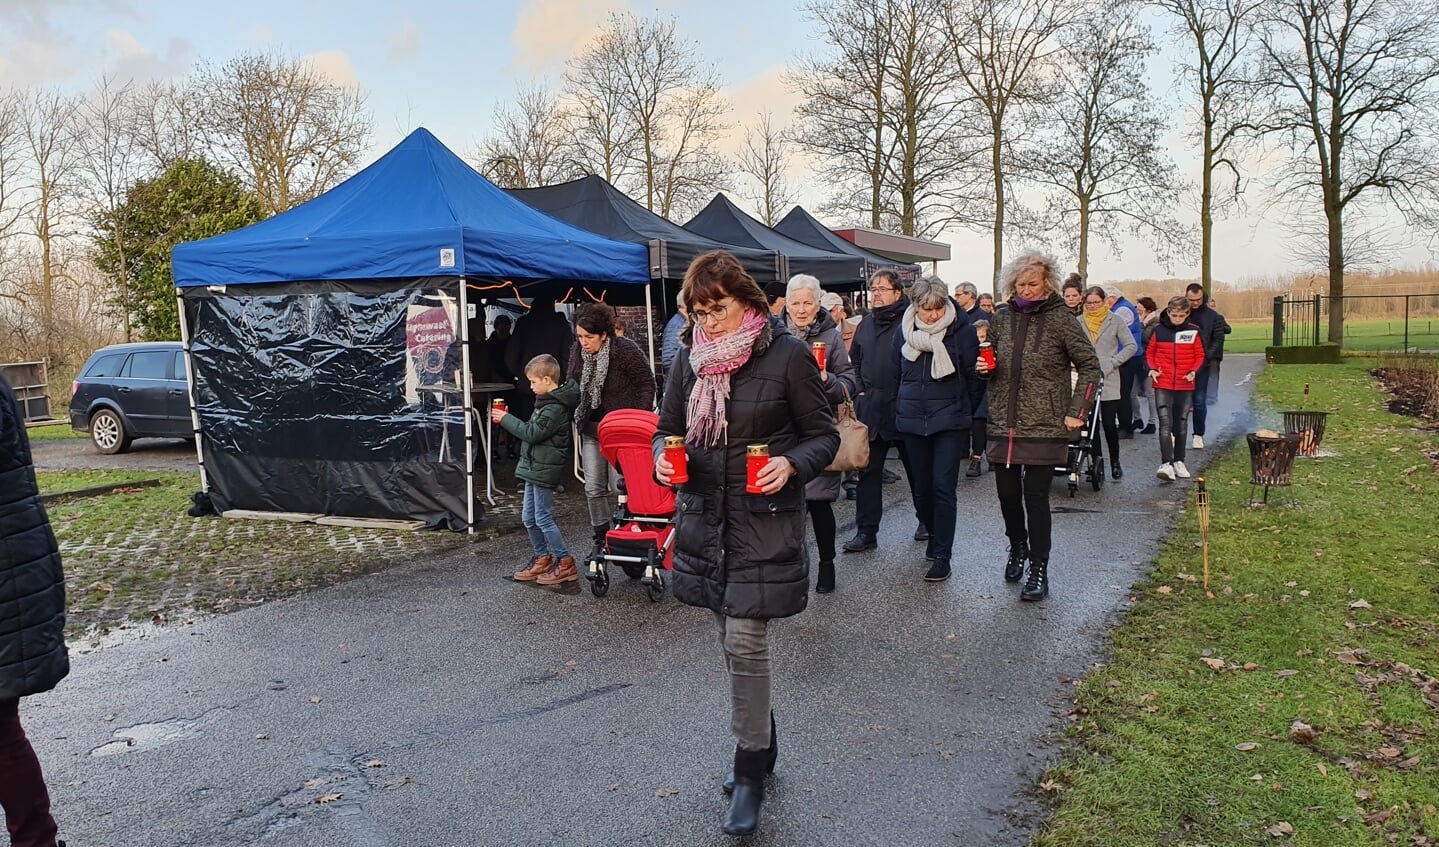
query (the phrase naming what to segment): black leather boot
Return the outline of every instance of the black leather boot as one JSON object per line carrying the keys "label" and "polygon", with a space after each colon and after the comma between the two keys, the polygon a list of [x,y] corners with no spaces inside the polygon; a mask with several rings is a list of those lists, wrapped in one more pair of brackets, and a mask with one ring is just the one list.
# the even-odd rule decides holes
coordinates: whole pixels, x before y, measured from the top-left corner
{"label": "black leather boot", "polygon": [[835,590],[835,569],[833,561],[821,561],[818,565],[818,572],[816,584],[816,593],[824,594],[831,593]]}
{"label": "black leather boot", "polygon": [[723,833],[731,835],[749,835],[757,830],[764,797],[764,781],[769,754],[769,750],[749,751],[736,746],[734,762],[735,786],[731,797],[729,810],[722,828]]}
{"label": "black leather boot", "polygon": [[1007,561],[1005,566],[1004,575],[1005,582],[1017,582],[1023,577],[1025,563],[1028,556],[1027,544],[1022,542],[1018,543],[1011,542]]}
{"label": "black leather boot", "polygon": [[1038,601],[1043,599],[1047,596],[1049,585],[1047,570],[1048,562],[1043,559],[1032,559],[1029,564],[1028,578],[1020,596],[1023,601]]}
{"label": "black leather boot", "polygon": [[592,525],[594,543],[592,557],[597,558],[603,556],[606,550],[606,535],[610,528],[610,524]]}
{"label": "black leather boot", "polygon": [[[765,772],[771,775],[774,771],[777,759],[777,730],[773,711],[770,716],[771,730],[771,742],[766,751]],[[733,769],[727,775],[722,784],[722,792],[728,795],[733,792],[735,785],[735,773]]]}
{"label": "black leather boot", "polygon": [[1122,479],[1123,473],[1118,457],[1111,458],[1111,471],[1112,479],[1117,481]]}

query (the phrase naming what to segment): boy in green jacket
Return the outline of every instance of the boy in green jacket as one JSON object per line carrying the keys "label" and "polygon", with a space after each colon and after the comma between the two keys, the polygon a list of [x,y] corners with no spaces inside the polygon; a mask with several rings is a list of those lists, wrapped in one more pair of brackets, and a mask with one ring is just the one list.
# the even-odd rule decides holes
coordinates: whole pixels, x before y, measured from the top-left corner
{"label": "boy in green jacket", "polygon": [[569,452],[572,446],[571,420],[580,400],[580,388],[573,379],[557,384],[562,374],[558,359],[545,353],[531,359],[525,367],[525,375],[536,398],[534,412],[529,421],[523,421],[503,410],[491,408],[492,420],[523,443],[515,475],[525,483],[521,520],[531,540],[534,556],[529,565],[514,574],[514,579],[549,586],[578,580],[578,573],[574,559],[567,549],[554,517],[553,497],[569,463]]}

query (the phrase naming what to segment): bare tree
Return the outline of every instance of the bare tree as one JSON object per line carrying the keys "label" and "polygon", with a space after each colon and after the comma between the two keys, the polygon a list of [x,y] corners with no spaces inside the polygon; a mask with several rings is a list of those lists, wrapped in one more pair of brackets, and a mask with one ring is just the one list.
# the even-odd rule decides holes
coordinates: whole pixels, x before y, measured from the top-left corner
{"label": "bare tree", "polygon": [[49,360],[56,352],[58,293],[68,280],[66,241],[73,235],[78,196],[79,142],[74,120],[76,100],[52,90],[36,90],[24,101],[22,109],[22,128],[24,147],[30,170],[28,217],[37,251],[36,286],[41,332],[41,353]]}
{"label": "bare tree", "polygon": [[239,173],[260,198],[267,214],[277,214],[324,192],[353,173],[368,142],[371,120],[362,91],[332,82],[309,61],[271,53],[252,53],[239,56],[222,66],[202,65],[194,80],[203,100],[202,122],[216,160]]}
{"label": "bare tree", "polygon": [[1175,167],[1162,150],[1165,123],[1158,114],[1145,79],[1145,60],[1156,48],[1146,28],[1138,22],[1134,7],[1122,6],[1096,12],[1071,27],[1057,63],[1053,95],[1040,110],[1045,117],[1042,136],[1028,144],[1019,158],[1023,174],[1048,190],[1053,223],[1074,236],[1070,239],[1078,254],[1077,272],[1087,277],[1092,235],[1119,251],[1121,233],[1150,238],[1162,261],[1189,241],[1175,215],[1180,189]]}
{"label": "bare tree", "polygon": [[1324,216],[1330,301],[1329,341],[1343,343],[1346,220],[1371,208],[1392,206],[1413,222],[1433,225],[1439,209],[1439,152],[1431,132],[1439,113],[1439,19],[1432,3],[1413,4],[1400,0],[1268,0],[1261,11],[1258,39],[1266,61],[1258,82],[1267,107],[1260,129],[1289,154],[1288,162],[1278,169],[1280,194],[1299,202],[1319,201]]}
{"label": "bare tree", "polygon": [[24,153],[23,108],[24,99],[18,90],[0,91],[0,300],[19,300],[19,293],[13,290],[13,275],[12,267],[18,256],[17,242],[21,234],[28,204],[21,190]]}
{"label": "bare tree", "polygon": [[477,158],[480,171],[497,184],[507,188],[530,188],[582,177],[586,171],[577,159],[572,136],[572,116],[559,102],[557,95],[544,84],[536,84],[518,86],[515,101],[496,110],[493,134],[481,142]]}
{"label": "bare tree", "polygon": [[[1252,92],[1245,62],[1250,52],[1250,24],[1261,0],[1153,0],[1154,5],[1176,19],[1190,57],[1179,66],[1197,90],[1198,100],[1195,110],[1200,140],[1200,193],[1199,198],[1201,283],[1207,293],[1212,287],[1213,215],[1236,202],[1243,188],[1237,152],[1250,126],[1248,113]],[[1215,174],[1226,175],[1227,188],[1215,189]]]}
{"label": "bare tree", "polygon": [[202,156],[205,146],[202,118],[203,103],[198,89],[192,83],[181,81],[153,81],[142,86],[130,86],[127,132],[137,150],[149,158],[154,173],[162,171],[175,161]]}
{"label": "bare tree", "polygon": [[[89,95],[79,103],[80,174],[83,194],[96,229],[125,231],[127,227],[125,196],[131,185],[147,173],[144,149],[135,143],[134,129],[145,124],[137,121],[137,91],[131,82],[121,84],[107,76],[101,78]],[[122,255],[114,285],[119,288],[120,302],[129,302],[128,266]],[[133,336],[129,309],[118,309],[123,325],[123,339],[129,342]]]}
{"label": "bare tree", "polygon": [[822,27],[829,50],[823,57],[802,59],[789,73],[789,83],[806,98],[799,110],[798,141],[819,160],[827,182],[836,187],[826,208],[835,214],[862,214],[873,228],[893,226],[906,235],[935,235],[953,221],[956,193],[970,192],[976,146],[964,130],[967,94],[960,88],[953,64],[945,58],[944,0],[846,0],[837,4],[814,3],[806,7],[807,15]]}
{"label": "bare tree", "polygon": [[668,216],[693,204],[697,198],[728,185],[728,168],[714,145],[729,126],[725,120],[730,105],[722,98],[715,69],[699,62],[696,44],[679,36],[674,20],[641,19],[627,13],[612,15],[608,24],[570,64],[566,74],[566,98],[577,104],[579,140],[590,156],[589,165],[612,182],[625,184],[632,178],[635,193],[651,211]]}
{"label": "bare tree", "polygon": [[740,171],[750,178],[750,184],[742,194],[759,212],[759,217],[766,226],[773,226],[795,201],[797,195],[786,174],[791,161],[790,142],[781,128],[775,126],[772,113],[764,110],[752,126],[746,128],[743,145],[736,158]]}
{"label": "bare tree", "polygon": [[1048,68],[1060,47],[1057,36],[1070,24],[1086,12],[1076,0],[952,0],[944,17],[949,53],[962,82],[979,108],[978,132],[984,136],[988,147],[989,186],[979,203],[959,213],[957,219],[988,228],[993,238],[993,274],[996,279],[1003,262],[1013,147],[1022,141],[1028,122],[1023,112],[1034,109],[1049,96]]}

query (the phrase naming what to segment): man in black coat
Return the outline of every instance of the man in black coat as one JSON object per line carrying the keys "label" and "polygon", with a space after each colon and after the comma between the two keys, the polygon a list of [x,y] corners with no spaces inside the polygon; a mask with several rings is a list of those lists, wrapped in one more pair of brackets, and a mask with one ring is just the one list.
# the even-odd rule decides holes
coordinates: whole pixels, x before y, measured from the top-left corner
{"label": "man in black coat", "polygon": [[[858,419],[867,426],[870,440],[869,465],[860,473],[857,490],[855,537],[842,546],[846,553],[875,549],[883,508],[882,474],[890,447],[895,448],[905,469],[913,500],[913,480],[907,452],[895,426],[895,404],[899,381],[899,358],[895,353],[895,335],[909,303],[897,274],[889,270],[880,270],[871,277],[869,290],[871,309],[857,327],[849,353],[860,392],[856,402]],[[928,529],[921,524],[914,535],[917,540],[928,539]]]}
{"label": "man in black coat", "polygon": [[[1227,321],[1215,311],[1208,307],[1208,297],[1199,283],[1190,283],[1185,290],[1191,307],[1190,322],[1199,327],[1206,362],[1222,359],[1225,333],[1228,327]],[[1193,423],[1192,449],[1204,449],[1211,370],[1207,367],[1201,367],[1196,377],[1192,401],[1193,405],[1192,419]]]}
{"label": "man in black coat", "polygon": [[[552,355],[559,362],[562,374],[566,372],[570,350],[574,342],[574,336],[568,320],[564,315],[555,311],[555,302],[553,297],[535,297],[531,303],[530,310],[516,321],[514,329],[505,351],[505,363],[511,374],[520,375],[525,374],[525,366],[535,357],[542,354]],[[528,419],[534,408],[535,396],[529,389],[527,381],[520,378],[514,396],[515,402],[512,412],[522,419]]]}
{"label": "man in black coat", "polygon": [[0,376],[0,801],[14,847],[55,847],[57,829],[39,762],[20,724],[19,698],[51,690],[70,670],[64,638],[65,591],[57,543],[39,496],[24,419],[10,385]]}

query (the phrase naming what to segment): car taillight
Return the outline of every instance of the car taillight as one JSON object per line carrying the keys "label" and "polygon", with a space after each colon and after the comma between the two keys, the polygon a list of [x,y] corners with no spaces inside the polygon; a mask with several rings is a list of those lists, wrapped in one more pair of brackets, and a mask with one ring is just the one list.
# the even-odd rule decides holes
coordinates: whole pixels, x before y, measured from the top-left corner
{"label": "car taillight", "polygon": [[78,392],[80,384],[77,378],[76,380],[72,381],[72,397],[79,393]]}

